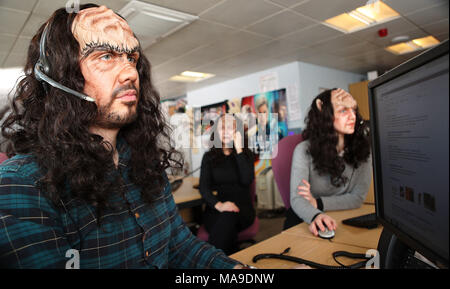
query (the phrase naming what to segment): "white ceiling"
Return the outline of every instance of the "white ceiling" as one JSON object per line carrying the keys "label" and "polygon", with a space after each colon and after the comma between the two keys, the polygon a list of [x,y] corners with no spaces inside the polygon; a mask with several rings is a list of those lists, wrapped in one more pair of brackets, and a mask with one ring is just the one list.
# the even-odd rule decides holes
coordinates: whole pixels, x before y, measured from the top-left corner
{"label": "white ceiling", "polygon": [[[147,48],[145,52],[153,67],[153,79],[163,98],[169,98],[183,95],[188,91],[293,61],[300,61],[358,73],[377,70],[381,73],[410,58],[418,53],[396,56],[385,51],[384,47],[390,44],[393,37],[407,34],[411,39],[431,34],[440,40],[448,39],[449,31],[449,0],[385,0],[384,2],[401,14],[401,18],[350,34],[345,34],[321,24],[323,20],[366,4],[368,0],[141,0],[149,3],[198,16],[198,20]],[[65,6],[67,0],[0,0],[0,67],[4,68],[24,65],[28,44],[38,28],[56,9]],[[194,84],[187,84],[168,81],[170,77],[186,70],[198,71],[216,74],[216,77]],[[129,0],[82,0],[81,3],[93,3],[105,5],[118,12]],[[381,28],[388,28],[388,37],[380,38],[377,31]]]}

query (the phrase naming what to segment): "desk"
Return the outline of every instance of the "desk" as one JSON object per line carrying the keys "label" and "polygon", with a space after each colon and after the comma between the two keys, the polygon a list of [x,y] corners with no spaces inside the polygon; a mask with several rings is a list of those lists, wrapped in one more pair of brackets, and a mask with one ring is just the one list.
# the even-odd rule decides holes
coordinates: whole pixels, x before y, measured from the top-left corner
{"label": "desk", "polygon": [[[256,263],[252,263],[252,259],[255,255],[263,253],[273,253],[278,254],[284,251],[288,247],[292,248],[287,255],[289,255],[301,258],[325,265],[338,266],[332,257],[332,253],[338,251],[346,251],[354,253],[366,253],[368,249],[376,249],[382,229],[381,225],[375,229],[358,228],[342,224],[342,220],[349,218],[371,213],[375,211],[374,205],[364,205],[358,209],[341,211],[331,211],[326,213],[338,221],[338,226],[335,237],[329,241],[312,235],[309,231],[308,224],[304,223],[298,225],[290,228],[273,237],[238,252],[230,256],[230,257],[243,263],[266,269],[290,269],[298,264],[286,260],[270,259],[261,260]],[[362,260],[351,259],[339,257],[340,262],[347,265],[355,263]]]}
{"label": "desk", "polygon": [[[176,191],[172,192],[174,200],[177,205],[180,214],[185,223],[189,224],[194,223],[192,224],[199,223],[201,220],[202,210],[201,205],[203,204],[203,200],[200,194],[198,189],[192,188],[199,183],[199,177],[186,177],[183,181],[180,187]],[[176,178],[169,180],[172,181]]]}
{"label": "desk", "polygon": [[[284,251],[288,247],[292,248],[286,255],[294,256],[325,265],[336,266],[340,266],[333,259],[332,253],[336,251],[349,251],[347,252],[366,254],[367,248],[335,243],[323,240],[302,237],[297,235],[281,233],[277,235],[238,252],[230,256],[230,257],[243,263],[263,269],[290,269],[300,264],[286,260],[272,259],[264,259],[260,260],[256,263],[252,263],[252,259],[255,255],[263,253],[273,253],[278,254]],[[351,259],[344,257],[339,257],[339,261],[347,266],[362,260],[355,259]]]}
{"label": "desk", "polygon": [[[360,208],[351,210],[325,212],[326,214],[335,219],[338,224],[335,234],[335,237],[331,240],[335,243],[338,243],[372,249],[376,249],[378,245],[378,241],[382,231],[382,227],[381,225],[374,229],[368,229],[355,227],[343,224],[342,220],[349,218],[372,213],[376,211],[374,205],[363,204]],[[309,238],[318,239],[325,242],[328,242],[328,240],[321,239],[312,235],[308,228],[310,226],[306,223],[302,223],[283,231],[282,234],[290,234]]]}
{"label": "desk", "polygon": [[194,189],[193,186],[199,183],[199,177],[188,177],[184,179],[181,185],[173,194],[174,199],[179,209],[187,208],[196,206],[201,205],[203,201],[198,189]]}

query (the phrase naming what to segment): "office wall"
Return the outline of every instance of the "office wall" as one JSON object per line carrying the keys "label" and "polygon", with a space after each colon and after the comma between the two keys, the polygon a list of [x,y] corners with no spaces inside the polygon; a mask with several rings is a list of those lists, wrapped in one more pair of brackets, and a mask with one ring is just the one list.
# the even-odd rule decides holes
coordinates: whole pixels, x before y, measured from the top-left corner
{"label": "office wall", "polygon": [[302,114],[301,120],[299,123],[300,127],[304,128],[304,119],[314,98],[318,95],[321,88],[341,88],[348,91],[348,86],[349,84],[366,80],[364,75],[338,70],[302,62],[298,62],[300,82],[299,91],[299,98]]}
{"label": "office wall", "polygon": [[348,84],[365,80],[365,76],[360,74],[352,73],[301,62],[294,62],[287,64],[241,77],[203,88],[193,91],[187,93],[188,106],[202,106],[219,102],[237,97],[243,97],[256,94],[260,92],[260,78],[271,73],[276,73],[278,80],[278,86],[276,89],[286,88],[290,94],[289,89],[297,88],[293,95],[299,99],[301,113],[300,120],[287,123],[291,127],[304,127],[304,118],[311,103],[314,97],[318,95],[320,88],[328,88],[339,87],[348,90]]}
{"label": "office wall", "polygon": [[[189,106],[202,106],[219,102],[237,97],[243,97],[256,94],[260,92],[260,78],[270,74],[275,74],[278,79],[278,86],[276,89],[286,88],[288,94],[298,98],[300,106],[300,117],[295,121],[288,122],[288,128],[300,127],[304,128],[304,119],[314,97],[318,95],[320,88],[327,88],[340,87],[348,91],[348,85],[365,79],[364,75],[342,71],[301,62],[294,62],[262,71],[227,81],[206,87],[193,91],[187,93],[187,101]],[[200,166],[204,150],[201,149],[192,154],[192,160],[193,168]],[[194,176],[199,176],[199,172],[195,172]]]}

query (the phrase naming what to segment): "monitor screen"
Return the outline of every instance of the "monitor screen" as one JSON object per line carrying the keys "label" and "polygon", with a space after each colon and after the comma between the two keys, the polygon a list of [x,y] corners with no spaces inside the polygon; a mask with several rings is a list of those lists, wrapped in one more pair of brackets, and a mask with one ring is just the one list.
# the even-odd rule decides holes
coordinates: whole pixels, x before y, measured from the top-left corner
{"label": "monitor screen", "polygon": [[448,264],[449,248],[449,60],[448,49],[442,53],[442,46],[439,55],[432,57],[433,51],[420,55],[411,61],[396,68],[383,78],[370,85],[372,130],[374,158],[374,169],[377,209],[377,215],[381,221],[402,238],[406,238],[412,247],[429,258],[437,257]]}

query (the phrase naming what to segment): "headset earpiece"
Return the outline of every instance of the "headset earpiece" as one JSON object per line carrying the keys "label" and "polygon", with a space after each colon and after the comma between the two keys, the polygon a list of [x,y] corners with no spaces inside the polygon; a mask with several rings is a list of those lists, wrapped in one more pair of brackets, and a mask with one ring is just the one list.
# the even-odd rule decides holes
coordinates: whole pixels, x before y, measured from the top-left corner
{"label": "headset earpiece", "polygon": [[[94,99],[84,94],[71,89],[59,83],[48,76],[50,73],[50,65],[47,59],[45,51],[45,44],[47,40],[47,35],[50,23],[47,23],[45,27],[41,36],[39,47],[40,49],[39,54],[39,58],[34,67],[34,71],[35,77],[39,82],[44,82],[54,87],[62,90],[68,93],[87,101],[94,102],[96,101]],[[44,89],[48,90],[44,83],[43,83]]]}

